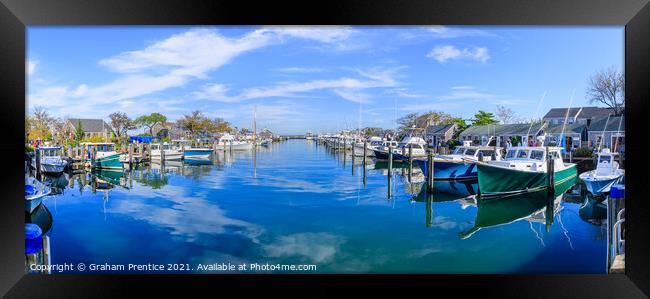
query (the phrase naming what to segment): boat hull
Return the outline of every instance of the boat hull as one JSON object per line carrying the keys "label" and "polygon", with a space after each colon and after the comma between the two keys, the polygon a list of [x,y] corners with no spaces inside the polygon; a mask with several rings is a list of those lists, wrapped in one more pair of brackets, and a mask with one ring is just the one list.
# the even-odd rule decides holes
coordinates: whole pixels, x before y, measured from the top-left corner
{"label": "boat hull", "polygon": [[211,154],[213,153],[212,149],[185,149],[183,153],[185,159],[201,159],[205,160],[209,159]]}
{"label": "boat hull", "polygon": [[[470,163],[459,161],[444,161],[434,160],[434,169],[433,174],[434,180],[477,180],[478,174],[476,167],[476,163]],[[428,167],[427,160],[421,159],[415,159],[414,161],[422,170],[426,177],[428,173]]]}
{"label": "boat hull", "polygon": [[589,178],[590,172],[580,174],[580,178],[584,183],[587,189],[591,194],[598,195],[609,192],[612,185],[616,184],[620,181],[623,176],[614,177],[602,179]]}
{"label": "boat hull", "polygon": [[107,169],[122,170],[123,166],[122,162],[120,158],[121,154],[117,153],[112,155],[111,155],[100,158],[97,158],[92,166],[95,168],[102,169]]}
{"label": "boat hull", "polygon": [[[545,189],[547,185],[548,176],[546,172],[536,172],[511,169],[490,165],[486,163],[477,163],[479,189],[481,196],[491,196],[515,194],[535,191]],[[575,165],[572,164],[564,169],[556,171],[554,175],[554,185],[559,185],[569,181],[577,181],[577,171]]]}
{"label": "boat hull", "polygon": [[[165,156],[165,160],[181,160],[184,154],[180,151],[167,151],[167,150],[164,152]],[[152,151],[151,154],[151,159],[154,160],[161,160],[161,152],[159,151]]]}
{"label": "boat hull", "polygon": [[66,165],[64,164],[41,164],[41,171],[45,173],[51,174],[55,174],[62,173],[64,170]]}

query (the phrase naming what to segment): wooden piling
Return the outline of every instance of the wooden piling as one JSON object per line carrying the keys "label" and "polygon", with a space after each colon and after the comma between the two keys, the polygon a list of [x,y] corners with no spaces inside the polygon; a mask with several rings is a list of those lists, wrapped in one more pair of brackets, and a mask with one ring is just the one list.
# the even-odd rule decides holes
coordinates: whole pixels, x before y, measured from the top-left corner
{"label": "wooden piling", "polygon": [[39,181],[41,178],[41,154],[39,149],[37,148],[36,147],[35,154],[35,162],[36,160],[35,166],[36,172],[36,177]]}
{"label": "wooden piling", "polygon": [[393,155],[392,148],[390,145],[388,148],[389,153],[388,154],[388,173],[387,177],[388,183],[388,198],[392,197],[391,196],[392,190],[392,181],[391,183],[392,175],[392,161]]}
{"label": "wooden piling", "polygon": [[412,144],[409,144],[409,150],[408,154],[409,154],[408,160],[409,166],[409,182],[412,175]]}
{"label": "wooden piling", "polygon": [[363,159],[363,183],[365,188],[367,182],[366,177],[366,165],[367,147],[367,141],[364,140]]}
{"label": "wooden piling", "polygon": [[555,185],[554,176],[554,161],[551,156],[549,150],[548,146],[546,147],[547,165],[547,195],[546,220],[546,232],[550,232],[550,227],[553,222],[555,192],[554,183]]}
{"label": "wooden piling", "polygon": [[429,152],[427,158],[427,190],[431,195],[433,191],[433,185],[434,181],[433,177],[434,173],[434,157],[433,153]]}
{"label": "wooden piling", "polygon": [[160,151],[161,159],[160,157],[161,161],[161,168],[162,166],[165,162],[165,151],[161,143],[160,145]]}

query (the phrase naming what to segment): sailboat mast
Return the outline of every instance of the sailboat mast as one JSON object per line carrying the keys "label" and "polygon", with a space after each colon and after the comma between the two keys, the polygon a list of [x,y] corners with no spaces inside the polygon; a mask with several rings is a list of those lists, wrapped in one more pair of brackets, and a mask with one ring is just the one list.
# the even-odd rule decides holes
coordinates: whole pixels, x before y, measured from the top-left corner
{"label": "sailboat mast", "polygon": [[254,106],[253,113],[253,139],[255,142],[256,138],[256,106]]}
{"label": "sailboat mast", "polygon": [[570,110],[572,106],[572,102],[574,97],[575,91],[575,89],[573,89],[572,94],[570,100],[569,108],[567,110],[564,121],[560,137],[560,143],[562,142],[562,138],[564,138],[564,133],[567,121],[568,121],[568,117]]}

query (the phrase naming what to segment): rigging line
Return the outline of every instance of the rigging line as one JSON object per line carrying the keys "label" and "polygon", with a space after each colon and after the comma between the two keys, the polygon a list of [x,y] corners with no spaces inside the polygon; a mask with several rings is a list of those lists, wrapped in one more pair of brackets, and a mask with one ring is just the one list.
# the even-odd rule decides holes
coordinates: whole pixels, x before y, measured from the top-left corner
{"label": "rigging line", "polygon": [[[547,93],[545,90],[538,104],[536,112],[536,119],[540,118],[539,117],[539,113],[541,106],[542,103]],[[526,137],[528,138],[529,134],[530,136],[530,131],[532,128],[534,122],[532,120],[528,130]]]}

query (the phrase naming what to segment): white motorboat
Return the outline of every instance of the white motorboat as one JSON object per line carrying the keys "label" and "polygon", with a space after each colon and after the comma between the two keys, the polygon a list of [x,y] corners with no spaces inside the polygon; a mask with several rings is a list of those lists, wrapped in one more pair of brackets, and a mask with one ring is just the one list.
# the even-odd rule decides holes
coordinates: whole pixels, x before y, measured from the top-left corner
{"label": "white motorboat", "polygon": [[596,169],[594,170],[582,173],[579,177],[585,184],[589,192],[595,195],[609,192],[612,185],[617,184],[624,176],[624,169],[620,169],[618,162],[615,161],[615,157],[619,154],[610,152],[609,148],[604,148],[598,155],[598,160]]}
{"label": "white motorboat", "polygon": [[251,150],[253,147],[253,143],[242,140],[236,140],[231,134],[225,133],[218,141],[215,146],[215,150],[224,150],[224,146],[226,150]]}
{"label": "white motorboat", "polygon": [[[40,157],[40,167],[42,172],[50,174],[58,174],[62,173],[67,165],[67,161],[62,158],[62,146],[44,146],[36,149],[39,153]],[[33,165],[36,165],[35,158],[34,156],[33,161]]]}
{"label": "white motorboat", "polygon": [[38,206],[42,204],[42,198],[50,194],[51,193],[51,189],[41,182],[35,178],[31,177],[26,177],[25,184],[25,211],[31,214]]}
{"label": "white motorboat", "polygon": [[183,150],[173,148],[171,144],[165,143],[160,144],[151,144],[151,160],[162,160],[162,156],[164,152],[164,160],[181,160],[183,157]]}
{"label": "white motorboat", "polygon": [[[374,156],[374,150],[381,148],[384,140],[380,137],[374,136],[370,138],[369,138],[365,144],[366,144],[366,149],[365,154],[370,157]],[[364,142],[358,142],[354,144],[354,155],[357,156],[363,156],[364,154]]]}

